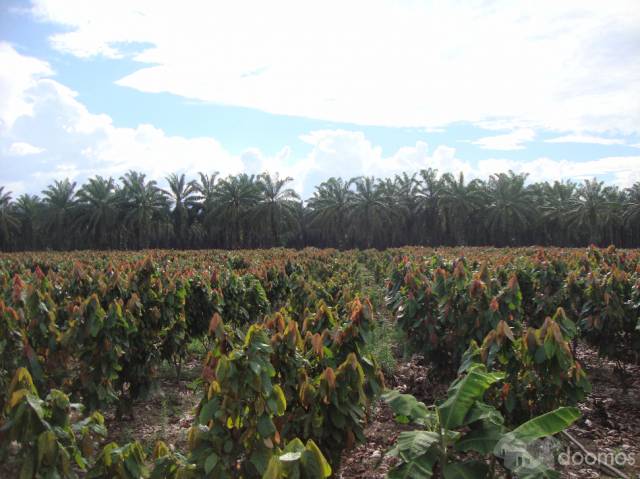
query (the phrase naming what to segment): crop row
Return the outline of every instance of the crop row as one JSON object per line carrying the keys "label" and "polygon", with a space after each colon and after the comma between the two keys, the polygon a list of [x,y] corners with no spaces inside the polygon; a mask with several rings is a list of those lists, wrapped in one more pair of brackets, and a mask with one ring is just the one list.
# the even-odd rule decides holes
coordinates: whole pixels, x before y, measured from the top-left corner
{"label": "crop row", "polygon": [[[89,470],[88,477],[326,477],[338,466],[342,451],[362,441],[367,407],[383,389],[382,373],[370,354],[371,336],[377,320],[368,297],[381,304],[384,288],[388,306],[399,326],[407,333],[408,348],[421,354],[436,373],[447,379],[479,368],[501,376],[481,393],[511,428],[583,399],[591,387],[575,355],[576,344],[583,340],[620,362],[638,359],[640,348],[640,256],[634,251],[534,249],[444,249],[404,248],[384,251],[282,250],[237,252],[211,251],[189,252],[159,251],[138,253],[102,252],[13,254],[0,256],[0,389],[8,391],[0,400],[0,457],[19,456],[24,477],[73,477],[78,470]],[[156,385],[157,371],[165,361],[173,364],[179,379],[189,343],[197,338],[208,352],[203,360],[202,397],[189,437],[189,451],[176,452],[159,442],[151,468],[140,443],[101,445],[106,432],[100,410],[115,407],[119,415],[130,415],[133,401],[145,397]]]}

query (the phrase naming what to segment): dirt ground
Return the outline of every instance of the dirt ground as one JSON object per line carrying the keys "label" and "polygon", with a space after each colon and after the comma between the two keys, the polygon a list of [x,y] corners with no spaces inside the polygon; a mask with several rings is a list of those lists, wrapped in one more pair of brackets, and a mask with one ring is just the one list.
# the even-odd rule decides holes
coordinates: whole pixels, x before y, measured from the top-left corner
{"label": "dirt ground", "polygon": [[190,386],[200,375],[202,365],[200,361],[191,361],[183,366],[180,383],[178,383],[172,369],[168,369],[162,372],[158,389],[146,401],[137,401],[133,406],[132,416],[121,419],[116,418],[114,411],[105,414],[105,421],[109,434],[106,442],[114,441],[121,445],[132,440],[139,440],[146,450],[151,451],[158,440],[162,440],[168,445],[173,445],[177,451],[187,451],[187,432],[193,423],[195,410],[201,397],[200,388]]}

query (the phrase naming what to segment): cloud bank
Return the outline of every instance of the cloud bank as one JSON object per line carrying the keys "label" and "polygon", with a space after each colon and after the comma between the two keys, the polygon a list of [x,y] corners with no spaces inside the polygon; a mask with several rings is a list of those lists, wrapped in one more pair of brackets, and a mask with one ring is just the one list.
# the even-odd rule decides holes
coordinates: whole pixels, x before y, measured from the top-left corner
{"label": "cloud bank", "polygon": [[117,58],[131,54],[141,67],[117,83],[144,92],[166,92],[197,100],[253,108],[272,113],[367,125],[433,127],[461,121],[472,122],[502,119],[523,128],[630,135],[640,133],[640,3],[636,0],[541,0],[524,4],[507,0],[460,2],[426,2],[383,0],[326,1],[316,2],[295,0],[215,2],[200,0],[173,2],[114,0],[107,2],[80,0],[33,0],[33,14],[40,20],[63,26],[67,31],[51,36],[52,47],[81,58],[100,56]]}
{"label": "cloud bank", "polygon": [[[439,145],[432,149],[425,141],[401,147],[388,156],[360,130],[330,129],[310,131],[299,138],[309,147],[302,155],[284,144],[277,154],[270,156],[255,148],[249,148],[237,155],[232,154],[215,138],[206,136],[191,138],[169,134],[151,124],[141,124],[133,128],[119,127],[109,115],[89,112],[74,91],[57,81],[49,64],[41,60],[22,55],[7,43],[0,43],[0,128],[0,183],[15,193],[38,193],[54,179],[68,177],[80,181],[97,174],[118,177],[129,169],[139,170],[160,181],[171,172],[184,172],[193,178],[198,171],[209,172],[218,171],[223,175],[241,172],[258,173],[266,170],[293,177],[295,189],[305,197],[312,195],[314,186],[331,176],[351,177],[360,175],[389,176],[406,171],[415,172],[425,168],[434,168],[441,172],[464,172],[467,177],[486,177],[493,173],[510,169],[519,172],[529,172],[531,181],[570,178],[605,177],[623,187],[640,180],[640,156],[608,157],[586,162],[576,162],[546,158],[524,161],[495,158],[473,163],[458,156],[455,147]],[[500,135],[483,139],[483,143],[508,149],[528,140],[529,136],[519,131],[516,135]]]}

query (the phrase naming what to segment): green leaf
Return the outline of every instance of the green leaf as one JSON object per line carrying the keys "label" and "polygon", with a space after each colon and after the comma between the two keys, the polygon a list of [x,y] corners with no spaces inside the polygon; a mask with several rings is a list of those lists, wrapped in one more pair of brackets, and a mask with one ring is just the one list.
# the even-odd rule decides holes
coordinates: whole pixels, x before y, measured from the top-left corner
{"label": "green leaf", "polygon": [[580,417],[580,412],[578,408],[572,407],[561,407],[557,409],[532,419],[524,423],[509,433],[510,434],[527,444],[537,439],[555,434],[567,428]]}
{"label": "green leaf", "polygon": [[214,452],[212,452],[206,459],[204,465],[205,473],[208,474],[214,469],[217,464],[219,460],[219,459],[218,455]]}
{"label": "green leaf", "polygon": [[40,398],[36,396],[31,394],[27,394],[26,397],[27,403],[40,419],[44,419],[44,412],[42,406],[43,402]]}
{"label": "green leaf", "polygon": [[388,452],[388,455],[401,458],[405,462],[411,462],[428,451],[434,444],[438,444],[440,439],[437,433],[429,431],[414,430],[401,432],[393,449]]}
{"label": "green leaf", "polygon": [[34,460],[33,456],[29,454],[25,458],[22,465],[20,472],[19,479],[33,479],[35,470]]}
{"label": "green leaf", "polygon": [[44,458],[47,464],[53,464],[55,456],[57,443],[56,437],[54,431],[44,431],[38,436],[37,443],[37,456],[38,454],[37,465],[40,466]]}
{"label": "green leaf", "polygon": [[282,389],[279,385],[274,385],[272,391],[276,398],[277,407],[275,412],[279,416],[283,415],[286,410],[287,405],[286,400],[284,393]]}
{"label": "green leaf", "polygon": [[257,429],[260,434],[263,438],[268,438],[274,435],[276,431],[276,428],[271,418],[266,414],[262,414],[264,415],[260,416],[257,422]]}
{"label": "green leaf", "polygon": [[250,367],[253,372],[257,375],[259,375],[261,371],[261,367],[260,364],[254,361],[250,361],[249,364]]}
{"label": "green leaf", "polygon": [[273,450],[268,448],[262,443],[258,443],[255,448],[252,452],[250,458],[251,463],[255,466],[256,470],[261,473],[267,470],[270,459],[273,455]]}
{"label": "green leaf", "polygon": [[501,426],[492,423],[484,420],[480,427],[471,431],[463,436],[455,445],[456,449],[463,452],[474,451],[484,454],[488,454],[492,452],[497,444],[503,436],[503,431]]}
{"label": "green leaf", "polygon": [[305,447],[304,443],[298,438],[297,437],[292,440],[288,442],[284,449],[284,453],[291,452],[300,452],[304,451]]}
{"label": "green leaf", "polygon": [[302,454],[300,459],[303,470],[307,473],[307,477],[323,479],[331,476],[332,470],[329,464],[320,450],[313,440],[309,439],[306,444],[305,450]]}
{"label": "green leaf", "polygon": [[476,402],[467,415],[465,419],[465,424],[471,424],[478,421],[488,421],[495,424],[504,424],[504,419],[499,411],[492,406],[482,402]]}
{"label": "green leaf", "polygon": [[209,400],[202,408],[199,415],[198,419],[200,424],[207,424],[209,420],[213,417],[216,410],[217,401],[213,400]]}
{"label": "green leaf", "polygon": [[493,384],[503,379],[505,374],[496,372],[489,374],[483,364],[471,368],[464,377],[458,380],[449,388],[447,400],[443,404],[438,407],[441,423],[441,427],[448,429],[453,429],[465,424],[465,417],[475,402],[481,400],[488,388]]}
{"label": "green leaf", "polygon": [[269,462],[266,470],[262,476],[262,479],[280,479],[282,476],[282,466],[280,462],[276,456],[272,456]]}
{"label": "green leaf", "polygon": [[102,328],[103,324],[103,317],[97,314],[93,314],[89,320],[89,332],[91,336],[95,338],[98,334]]}
{"label": "green leaf", "polygon": [[418,457],[404,464],[389,471],[388,475],[388,479],[430,479],[433,475],[433,469],[438,457],[435,451],[431,450],[429,452]]}
{"label": "green leaf", "polygon": [[396,390],[392,390],[382,395],[382,399],[386,401],[397,416],[401,416],[413,419],[424,419],[428,417],[430,413],[426,405],[418,400],[413,396],[409,394],[402,394]]}
{"label": "green leaf", "polygon": [[547,360],[548,359],[552,358],[554,356],[556,349],[556,344],[554,339],[550,336],[549,336],[545,339],[544,344],[544,349]]}

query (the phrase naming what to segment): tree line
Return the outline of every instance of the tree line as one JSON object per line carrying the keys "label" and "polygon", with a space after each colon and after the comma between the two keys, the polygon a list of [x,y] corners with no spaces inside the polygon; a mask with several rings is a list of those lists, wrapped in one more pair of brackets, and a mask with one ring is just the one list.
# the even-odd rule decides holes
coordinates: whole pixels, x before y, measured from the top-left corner
{"label": "tree line", "polygon": [[636,247],[640,245],[640,181],[625,189],[596,180],[527,183],[527,175],[511,172],[494,174],[487,179],[465,180],[464,175],[441,174],[431,168],[412,174],[404,173],[391,178],[378,179],[366,176],[349,179],[331,178],[317,186],[312,196],[304,202],[290,186],[293,178],[265,173],[258,175],[241,174],[220,178],[218,173],[199,173],[197,179],[189,181],[184,174],[172,174],[166,178],[168,187],[164,189],[141,172],[129,171],[118,180],[96,176],[81,185],[67,179],[54,181],[39,195],[23,194],[14,199],[9,191],[0,186],[0,246],[1,250],[70,249],[210,248],[257,248],[279,246],[297,247],[380,248],[405,245],[489,245],[502,246],[533,245],[580,246],[591,244]]}

